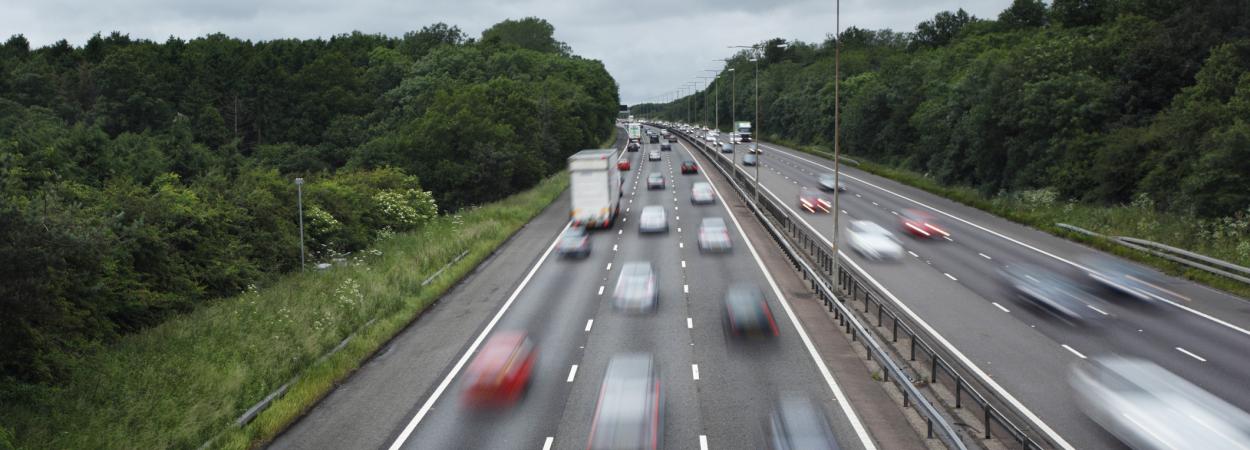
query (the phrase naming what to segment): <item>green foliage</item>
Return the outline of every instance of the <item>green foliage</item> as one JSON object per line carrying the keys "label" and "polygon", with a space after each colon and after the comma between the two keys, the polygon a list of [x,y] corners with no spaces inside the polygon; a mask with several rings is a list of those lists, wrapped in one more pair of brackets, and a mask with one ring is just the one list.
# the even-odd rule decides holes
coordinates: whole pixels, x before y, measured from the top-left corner
{"label": "green foliage", "polygon": [[0,376],[10,383],[58,383],[99,346],[269,280],[298,267],[300,246],[295,178],[302,176],[307,245],[312,264],[359,253],[380,237],[420,229],[442,212],[487,203],[530,187],[562,168],[569,154],[594,145],[612,129],[618,88],[600,62],[572,56],[545,20],[531,18],[497,24],[475,42],[454,26],[438,23],[398,38],[354,32],[323,39],[250,42],[218,34],[161,43],[132,39],[123,34],[95,35],[81,48],[62,42],[33,50],[20,34],[0,45],[0,340]]}

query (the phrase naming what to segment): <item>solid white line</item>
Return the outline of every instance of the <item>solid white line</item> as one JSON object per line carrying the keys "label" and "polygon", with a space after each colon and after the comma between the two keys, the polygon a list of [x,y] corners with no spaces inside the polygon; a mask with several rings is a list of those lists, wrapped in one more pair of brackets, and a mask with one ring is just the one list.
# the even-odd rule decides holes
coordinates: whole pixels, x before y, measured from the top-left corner
{"label": "solid white line", "polygon": [[[437,387],[418,411],[404,428],[390,447],[390,450],[399,450],[411,434],[433,406],[484,340],[536,273],[554,249],[559,241],[559,236],[563,235],[563,230],[549,246],[483,330],[465,351],[461,357],[448,374]],[[572,223],[571,222],[564,227],[565,232]]]}
{"label": "solid white line", "polygon": [[566,382],[570,383],[574,381],[578,368],[578,365],[574,364],[575,365],[572,365],[568,376]]}
{"label": "solid white line", "polygon": [[993,305],[1004,312],[1009,313],[1011,312],[1006,308],[996,302],[992,302]]}
{"label": "solid white line", "polygon": [[706,435],[700,435],[699,438],[699,444],[700,450],[708,450],[707,438]]}
{"label": "solid white line", "polygon": [[953,281],[957,281],[957,278],[948,273],[943,273],[945,276]]}
{"label": "solid white line", "polygon": [[593,323],[593,319],[588,319],[584,331],[589,332],[592,328]]}
{"label": "solid white line", "polygon": [[1061,346],[1077,356],[1082,359],[1087,359],[1087,357],[1073,348],[1066,344],[1062,344]]}
{"label": "solid white line", "polygon": [[545,440],[542,450],[549,450],[552,446],[554,439],[552,436],[548,436]]}
{"label": "solid white line", "polygon": [[1108,313],[1092,305],[1086,305],[1086,306],[1091,309],[1103,315],[1108,315]]}
{"label": "solid white line", "polygon": [[1206,359],[1183,348],[1179,347],[1175,347],[1175,349],[1202,362],[1207,362],[1207,359]]}
{"label": "solid white line", "polygon": [[687,319],[687,325],[688,329],[692,329],[693,327],[692,319],[693,318],[689,317]]}
{"label": "solid white line", "polygon": [[602,295],[604,291],[605,287],[606,286],[601,285],[599,288],[598,293],[598,295]]}
{"label": "solid white line", "polygon": [[979,255],[988,260],[992,260],[993,259],[989,256],[983,253],[978,253]]}
{"label": "solid white line", "polygon": [[[745,233],[739,221],[723,200],[720,204],[734,224],[742,239],[782,307],[829,388],[833,393],[836,401],[857,435],[864,450],[876,450],[877,446],[870,436],[855,410],[851,406],[846,396],[837,383],[787,301],[776,281],[766,267],[751,241]],[[700,173],[713,188],[716,198],[725,198],[716,186],[705,173]],[[690,153],[689,149],[683,144],[683,149]]]}
{"label": "solid white line", "polygon": [[915,253],[914,252],[909,250],[908,253],[912,256],[918,258],[920,257]]}
{"label": "solid white line", "polygon": [[[842,174],[846,177],[929,209],[933,211],[976,228],[982,231],[1055,259],[1087,272],[1096,272],[1084,266],[1008,236],[1002,234],[972,222],[903,195],[889,190],[865,180],[848,174]],[[1246,335],[1250,337],[1250,331],[1210,315],[1165,298],[1153,295],[1152,297],[1176,307]],[[829,167],[815,161],[797,155],[791,152],[783,152],[790,156],[832,171]],[[1063,445],[1068,445],[1065,441],[1060,441]]]}
{"label": "solid white line", "polygon": [[697,381],[698,379],[699,381],[699,372],[698,365],[696,364],[692,364],[692,370],[693,380]]}

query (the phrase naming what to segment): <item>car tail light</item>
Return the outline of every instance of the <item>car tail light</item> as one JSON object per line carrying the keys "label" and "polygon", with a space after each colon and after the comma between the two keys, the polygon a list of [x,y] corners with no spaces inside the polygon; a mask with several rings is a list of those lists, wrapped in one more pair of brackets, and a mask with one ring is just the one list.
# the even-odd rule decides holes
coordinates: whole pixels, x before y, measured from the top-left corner
{"label": "car tail light", "polygon": [[931,235],[931,234],[922,228],[918,227],[910,222],[905,222],[904,225],[918,232],[927,237]]}

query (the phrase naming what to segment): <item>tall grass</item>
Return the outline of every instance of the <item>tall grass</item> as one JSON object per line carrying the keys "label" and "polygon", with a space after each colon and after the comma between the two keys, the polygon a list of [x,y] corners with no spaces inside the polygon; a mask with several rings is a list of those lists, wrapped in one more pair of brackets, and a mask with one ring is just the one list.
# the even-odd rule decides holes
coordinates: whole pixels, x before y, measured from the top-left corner
{"label": "tall grass", "polygon": [[[1232,217],[1209,219],[1158,211],[1148,197],[1140,196],[1129,204],[1108,206],[1082,203],[1060,199],[1055,191],[1048,189],[1029,190],[986,195],[971,187],[945,185],[916,172],[875,163],[860,156],[850,156],[859,162],[858,169],[904,183],[996,215],[1148,264],[1169,273],[1204,283],[1244,297],[1250,297],[1250,286],[1228,278],[1185,266],[1110,242],[1065,230],[1054,225],[1062,222],[1106,235],[1134,237],[1167,244],[1244,266],[1250,266],[1250,208]],[[807,146],[776,139],[772,141],[818,156],[832,158],[832,152],[824,147]]]}
{"label": "tall grass", "polygon": [[[213,447],[246,448],[269,440],[315,403],[362,362],[567,188],[567,174],[559,173],[534,188],[501,201],[435,219],[421,229],[383,239],[371,249],[332,269],[290,275],[263,289],[253,289],[127,337],[85,359],[61,387],[11,386],[0,404],[0,447],[8,429],[17,448],[36,449],[119,448],[195,448],[213,438]],[[299,378],[282,398],[242,430],[232,425],[237,416],[268,393],[298,374]],[[426,287],[420,283],[466,249],[469,253]],[[317,360],[350,334],[356,333],[347,346],[327,359]]]}

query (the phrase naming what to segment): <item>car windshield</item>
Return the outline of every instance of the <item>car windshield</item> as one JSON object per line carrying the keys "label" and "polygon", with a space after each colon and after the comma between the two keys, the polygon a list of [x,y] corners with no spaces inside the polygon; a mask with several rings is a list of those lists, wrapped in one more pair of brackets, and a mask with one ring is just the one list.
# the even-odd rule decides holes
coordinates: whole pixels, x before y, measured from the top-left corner
{"label": "car windshield", "polygon": [[651,181],[661,181],[664,179],[663,178],[662,174],[656,173],[651,173],[647,178]]}

